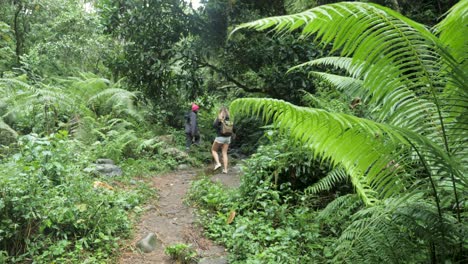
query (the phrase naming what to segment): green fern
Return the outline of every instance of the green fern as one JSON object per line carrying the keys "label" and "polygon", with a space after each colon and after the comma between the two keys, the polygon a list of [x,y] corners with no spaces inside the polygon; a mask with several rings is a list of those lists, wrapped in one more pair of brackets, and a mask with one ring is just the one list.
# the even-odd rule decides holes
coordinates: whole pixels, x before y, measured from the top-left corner
{"label": "green fern", "polygon": [[[391,10],[377,5],[361,3],[344,3],[325,5],[294,15],[268,18],[244,24],[235,29],[254,28],[260,30],[272,27],[278,32],[283,33],[302,27],[302,36],[309,36],[313,35],[323,43],[332,43],[335,50],[340,49],[342,56],[352,56],[352,60],[345,58],[348,71],[355,79],[362,79],[364,88],[371,97],[372,102],[383,104],[382,116],[391,119],[394,124],[407,124],[407,128],[430,131],[443,139],[445,131],[441,130],[442,122],[442,113],[438,110],[441,106],[435,96],[438,91],[444,90],[447,78],[454,75],[461,93],[457,98],[461,105],[466,105],[463,99],[467,94],[467,71],[462,70],[453,62],[453,57],[444,50],[445,44],[422,25],[410,20]],[[388,117],[390,112],[398,113],[394,117]],[[400,106],[397,112],[394,108],[395,104]],[[460,9],[467,4],[462,1]],[[457,29],[463,33],[464,28]],[[464,113],[456,113],[457,117]]]}
{"label": "green fern", "polygon": [[36,85],[30,85],[19,78],[15,79],[11,78],[0,78],[0,92],[4,93],[2,99],[8,106],[8,110],[5,115],[9,115],[17,118],[12,122],[16,122],[20,119],[26,120],[31,123],[29,124],[40,131],[37,132],[43,132],[50,133],[59,121],[58,116],[59,113],[69,113],[76,103],[76,98],[63,92],[61,88],[51,85],[40,84]]}
{"label": "green fern", "polygon": [[[354,77],[343,76],[334,74],[321,72],[311,71],[309,74],[323,79],[335,86],[341,91],[351,97],[359,97],[367,100],[368,95],[363,87],[363,81],[359,79],[358,75]],[[352,61],[350,58],[336,57],[326,57],[306,62],[296,66],[292,67],[288,72],[292,72],[299,68],[308,67],[312,67],[320,65],[327,66],[331,66],[337,69],[345,70],[350,73],[355,72],[352,67],[353,67]]]}
{"label": "green fern", "polygon": [[152,139],[141,140],[138,145],[136,149],[137,152],[139,153],[145,150],[152,150],[160,148],[164,145],[164,142],[159,141],[157,138],[150,138]]}
{"label": "green fern", "polygon": [[[257,115],[274,124],[283,133],[291,136],[292,140],[309,148],[314,155],[330,161],[334,166],[343,168],[354,186],[358,195],[367,207],[357,212],[339,240],[334,261],[338,263],[377,263],[440,262],[459,259],[467,248],[461,245],[466,229],[462,217],[466,217],[467,172],[468,102],[467,39],[468,27],[464,27],[468,13],[468,0],[462,0],[453,7],[445,19],[432,31],[392,10],[374,4],[347,2],[320,6],[295,15],[266,18],[240,25],[233,32],[246,28],[260,30],[271,29],[280,35],[302,28],[301,37],[314,37],[319,43],[332,45],[334,51],[339,51],[341,56],[320,59],[302,64],[296,67],[324,64],[346,70],[347,76],[313,72],[331,82],[349,94],[361,96],[373,112],[369,119],[362,119],[347,115],[316,109],[298,107],[285,102],[271,99],[238,99],[231,104],[231,112],[236,119],[240,115]],[[330,176],[317,185],[314,190],[326,189],[335,183],[336,177]],[[331,206],[335,207],[348,198],[338,198]]]}
{"label": "green fern", "polygon": [[[280,129],[291,133],[295,139],[306,144],[323,156],[344,165],[361,197],[366,200],[373,191],[371,185],[385,192],[385,197],[396,193],[400,188],[393,188],[395,180],[391,180],[388,164],[396,161],[389,157],[399,157],[395,164],[411,163],[415,153],[426,165],[426,172],[432,177],[453,177],[455,197],[456,191],[455,182],[461,181],[466,184],[464,174],[466,167],[456,162],[448,153],[452,153],[452,148],[462,149],[462,155],[466,153],[466,144],[461,140],[466,139],[467,125],[456,121],[466,115],[466,83],[446,82],[454,75],[456,79],[466,80],[466,73],[459,69],[452,61],[454,57],[444,49],[444,43],[423,26],[389,9],[372,4],[343,2],[336,4],[322,6],[294,15],[268,18],[244,24],[235,29],[250,28],[261,30],[272,28],[280,34],[303,27],[302,36],[314,36],[323,43],[332,43],[335,50],[341,49],[341,55],[353,57],[328,59],[328,63],[345,68],[353,78],[362,81],[362,86],[354,86],[361,94],[366,94],[370,101],[380,112],[373,125],[367,120],[359,120],[337,114],[326,114],[316,110],[299,109],[284,103],[265,99],[241,99],[233,103],[233,109],[245,113],[262,113],[265,120],[272,119]],[[451,94],[451,102],[447,105],[441,104],[441,92]],[[364,173],[368,182],[359,180]],[[418,150],[412,153],[408,147]],[[361,189],[357,183],[365,183]],[[466,6],[466,0],[459,5]],[[454,110],[454,105],[462,106]],[[453,144],[448,138],[454,138]],[[448,129],[457,128],[454,132]],[[374,199],[369,197],[368,203]],[[375,138],[385,137],[385,140]]]}
{"label": "green fern", "polygon": [[[318,217],[321,221],[328,218],[333,217],[337,214],[339,214],[344,210],[356,209],[358,207],[362,205],[362,202],[359,197],[355,194],[348,194],[346,195],[340,196],[335,199],[326,206],[325,209],[320,211]],[[342,215],[351,215],[346,213]]]}
{"label": "green fern", "polygon": [[[425,262],[427,255],[432,255],[436,261],[450,257],[444,254],[451,251],[467,230],[458,224],[456,219],[449,215],[444,215],[444,218],[440,218],[435,206],[426,202],[419,194],[411,196],[405,196],[396,200],[390,200],[384,204],[364,209],[353,215],[353,221],[344,231],[338,241],[337,254],[334,259],[335,262],[346,263],[376,263],[380,262],[391,263],[408,263],[408,261],[419,263]],[[434,248],[440,249],[437,256]],[[365,245],[380,245],[377,247],[370,247]]]}
{"label": "green fern", "polygon": [[97,93],[91,97],[88,101],[88,105],[92,105],[98,102],[104,98],[103,105],[113,110],[118,114],[123,113],[134,118],[139,121],[143,121],[143,118],[140,111],[135,107],[135,103],[137,99],[139,92],[132,92],[124,89],[116,88],[109,88]]}
{"label": "green fern", "polygon": [[339,183],[347,180],[348,176],[343,168],[337,167],[331,170],[325,177],[321,179],[316,183],[306,188],[305,193],[306,194],[308,195],[313,194],[317,194],[324,191],[328,191],[330,190]]}
{"label": "green fern", "polygon": [[329,160],[334,164],[341,164],[346,170],[357,192],[367,204],[372,204],[379,200],[375,187],[384,182],[383,186],[378,188],[385,196],[399,193],[403,190],[402,179],[394,176],[401,171],[386,166],[395,161],[397,154],[401,154],[402,150],[409,149],[410,145],[404,140],[405,132],[412,136],[418,136],[405,130],[397,131],[394,127],[349,115],[334,113],[329,113],[323,110],[299,107],[279,100],[269,99],[238,99],[231,104],[231,110],[236,114],[254,114],[261,115],[266,122],[270,120],[282,131],[291,135],[293,139],[311,149],[316,156],[324,160]]}
{"label": "green fern", "polygon": [[[23,118],[29,120],[35,120],[32,124],[45,123],[43,125],[51,128],[56,126],[59,123],[58,116],[68,117],[70,121],[86,117],[96,118],[100,115],[110,114],[121,117],[130,117],[140,123],[144,120],[142,108],[136,106],[138,92],[132,92],[119,88],[120,82],[114,84],[107,80],[96,76],[92,74],[81,73],[79,77],[72,77],[65,79],[55,79],[55,85],[49,85],[41,84],[31,85],[27,83],[23,77],[11,78],[0,78],[0,91],[3,95],[2,100],[8,107],[7,112],[3,115],[13,114],[19,118]],[[74,128],[75,132],[80,123],[74,123]],[[97,110],[104,110],[100,112]]]}

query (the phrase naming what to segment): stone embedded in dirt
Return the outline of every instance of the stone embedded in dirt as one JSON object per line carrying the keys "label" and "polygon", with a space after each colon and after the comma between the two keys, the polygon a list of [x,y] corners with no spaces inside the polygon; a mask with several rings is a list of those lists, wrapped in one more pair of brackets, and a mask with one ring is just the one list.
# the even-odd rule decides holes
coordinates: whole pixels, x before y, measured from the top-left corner
{"label": "stone embedded in dirt", "polygon": [[110,164],[115,165],[114,161],[110,159],[106,159],[102,158],[104,159],[98,159],[96,160],[96,164]]}
{"label": "stone embedded in dirt", "polygon": [[150,205],[152,204],[148,205],[144,207],[144,211],[148,211],[155,210],[158,208],[154,205]]}
{"label": "stone embedded in dirt", "polygon": [[136,247],[142,251],[142,252],[147,253],[152,252],[156,247],[157,243],[157,239],[155,234],[153,233],[149,233],[148,235],[136,243]]}
{"label": "stone embedded in dirt", "polygon": [[178,165],[177,169],[180,170],[186,170],[190,168],[190,166],[186,164],[182,164]]}
{"label": "stone embedded in dirt", "polygon": [[100,175],[111,177],[117,176],[121,176],[122,174],[122,169],[119,167],[115,165],[109,164],[95,164],[95,172]]}
{"label": "stone embedded in dirt", "polygon": [[199,261],[198,264],[227,264],[228,262],[227,258],[222,256],[221,257],[217,257],[213,258],[213,257],[208,258],[204,258]]}
{"label": "stone embedded in dirt", "polygon": [[123,174],[122,169],[114,164],[114,161],[110,159],[97,159],[95,163],[91,166],[85,169],[86,172],[89,172],[96,176],[100,176],[100,175],[109,177],[120,176]]}

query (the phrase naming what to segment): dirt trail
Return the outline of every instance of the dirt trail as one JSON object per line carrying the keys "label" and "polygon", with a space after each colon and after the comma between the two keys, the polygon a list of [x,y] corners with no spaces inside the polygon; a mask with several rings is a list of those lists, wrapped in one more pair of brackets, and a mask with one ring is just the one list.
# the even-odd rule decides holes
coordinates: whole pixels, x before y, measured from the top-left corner
{"label": "dirt trail", "polygon": [[[121,257],[118,263],[125,264],[133,264],[160,263],[165,264],[173,263],[168,256],[165,255],[164,248],[169,245],[176,243],[180,243],[191,244],[203,258],[213,259],[215,260],[226,255],[224,248],[203,237],[201,228],[196,225],[196,217],[194,214],[194,209],[184,204],[183,200],[192,180],[198,175],[204,172],[200,170],[186,170],[173,172],[152,178],[153,187],[158,190],[159,198],[150,203],[136,228],[134,240],[129,242],[128,247],[124,249]],[[235,167],[227,174],[217,174],[212,175],[212,180],[220,182],[229,188],[236,188],[239,184],[239,170]],[[137,241],[144,237],[150,233],[154,233],[158,239],[157,243],[157,247],[153,252],[147,253],[140,253],[134,248]],[[213,261],[213,263],[219,263],[219,261]]]}

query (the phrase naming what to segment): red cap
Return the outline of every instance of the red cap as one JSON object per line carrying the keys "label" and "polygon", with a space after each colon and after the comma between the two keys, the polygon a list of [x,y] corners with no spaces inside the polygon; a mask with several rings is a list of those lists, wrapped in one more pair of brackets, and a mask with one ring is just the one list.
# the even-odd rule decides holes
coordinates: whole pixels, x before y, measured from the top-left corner
{"label": "red cap", "polygon": [[199,106],[194,103],[192,105],[192,111],[197,111],[199,108]]}

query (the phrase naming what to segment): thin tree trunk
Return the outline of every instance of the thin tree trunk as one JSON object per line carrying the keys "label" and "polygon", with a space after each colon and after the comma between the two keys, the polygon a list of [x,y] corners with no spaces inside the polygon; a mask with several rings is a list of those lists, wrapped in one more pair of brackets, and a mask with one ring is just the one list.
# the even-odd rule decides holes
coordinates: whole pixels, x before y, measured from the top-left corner
{"label": "thin tree trunk", "polygon": [[20,56],[22,55],[22,51],[23,41],[22,34],[20,31],[20,27],[19,23],[20,12],[22,11],[23,7],[21,1],[15,1],[15,4],[18,4],[14,17],[14,31],[16,43],[15,54],[16,52],[16,62],[19,66],[20,60]]}

